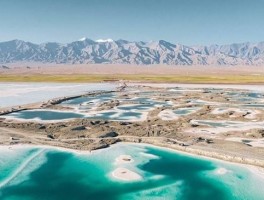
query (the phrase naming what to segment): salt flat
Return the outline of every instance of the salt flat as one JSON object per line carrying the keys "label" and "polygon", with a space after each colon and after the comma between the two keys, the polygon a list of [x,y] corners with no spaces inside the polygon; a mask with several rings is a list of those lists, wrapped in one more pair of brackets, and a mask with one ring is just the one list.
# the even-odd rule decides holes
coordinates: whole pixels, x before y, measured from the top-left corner
{"label": "salt flat", "polygon": [[60,84],[62,83],[0,83],[0,107],[6,107],[26,104],[33,103],[41,101],[46,101],[50,99],[65,96],[76,95],[91,91],[102,90],[111,90],[117,86],[113,84],[101,83],[91,83],[83,84],[69,83],[71,84],[66,83]]}

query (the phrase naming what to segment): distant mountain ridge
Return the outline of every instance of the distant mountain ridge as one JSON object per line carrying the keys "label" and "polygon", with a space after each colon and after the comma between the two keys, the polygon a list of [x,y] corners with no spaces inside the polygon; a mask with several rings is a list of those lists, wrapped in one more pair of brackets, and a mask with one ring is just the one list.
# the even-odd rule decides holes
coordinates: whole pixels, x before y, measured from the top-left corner
{"label": "distant mountain ridge", "polygon": [[133,42],[125,40],[117,40],[115,41],[110,39],[93,41],[93,40],[85,38],[81,38],[83,39],[66,44],[51,42],[40,44],[36,44],[19,40],[14,40],[0,43],[0,63],[3,64],[19,62],[35,62],[64,64],[88,64],[97,63],[146,65],[153,64],[184,65],[264,65],[264,42],[254,43],[242,43],[226,45],[192,46],[188,46],[179,44],[175,44],[162,40],[150,42]]}

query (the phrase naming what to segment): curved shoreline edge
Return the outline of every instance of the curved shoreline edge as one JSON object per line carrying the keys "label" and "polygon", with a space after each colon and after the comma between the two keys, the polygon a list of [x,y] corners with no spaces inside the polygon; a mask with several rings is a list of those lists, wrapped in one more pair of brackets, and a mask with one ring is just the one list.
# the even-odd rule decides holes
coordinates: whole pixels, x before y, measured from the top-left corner
{"label": "curved shoreline edge", "polygon": [[[115,145],[119,143],[130,144],[146,145],[150,145],[156,148],[163,148],[168,151],[173,151],[174,153],[185,154],[190,156],[197,157],[203,159],[216,160],[222,162],[227,162],[230,164],[239,165],[246,168],[254,174],[264,179],[264,160],[252,159],[245,158],[238,156],[231,156],[226,154],[215,152],[211,152],[199,149],[192,148],[169,144],[155,141],[155,139],[137,139],[130,137],[121,140],[117,143],[113,144],[108,147]],[[28,144],[15,144],[13,145],[0,145],[0,150],[2,146],[3,147],[30,147],[37,147],[49,149],[55,149],[66,152],[70,152],[76,154],[90,154],[94,152],[97,152],[103,149],[103,148],[90,151],[84,150],[80,150],[64,147],[48,145]]]}
{"label": "curved shoreline edge", "polygon": [[187,146],[187,147],[176,145],[166,143],[158,142],[152,139],[148,140],[150,141],[144,140],[140,142],[130,141],[123,141],[121,142],[127,143],[131,143],[151,145],[158,148],[164,148],[164,149],[176,152],[176,153],[185,154],[196,157],[197,156],[201,158],[217,160],[223,162],[227,162],[231,164],[235,164],[243,166],[255,172],[257,171],[260,176],[264,179],[264,160],[243,158],[243,157],[238,156],[233,156],[222,153],[214,152],[210,152],[205,150],[192,148]]}

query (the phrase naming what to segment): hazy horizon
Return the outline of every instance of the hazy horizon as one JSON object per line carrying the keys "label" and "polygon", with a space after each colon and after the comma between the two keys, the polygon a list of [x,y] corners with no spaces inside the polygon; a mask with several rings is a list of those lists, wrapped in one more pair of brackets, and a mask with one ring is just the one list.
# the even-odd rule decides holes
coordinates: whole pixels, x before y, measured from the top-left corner
{"label": "hazy horizon", "polygon": [[[78,41],[82,41],[83,38],[85,38],[89,40],[94,40],[92,41],[98,42],[98,40],[104,40],[111,39],[113,38],[102,38],[96,39],[85,37],[77,39],[71,41],[65,42],[52,41],[40,42],[41,43],[31,41],[29,40],[24,40],[19,38],[15,38],[3,41],[0,41],[0,43],[13,41],[16,40],[27,42],[39,45],[41,44],[50,43],[54,43],[63,44],[61,45],[67,44]],[[156,40],[142,41],[144,40],[128,40],[124,38],[118,38],[120,39],[116,39],[113,41],[124,40],[130,42],[143,42],[147,43],[151,42],[162,41],[162,40],[168,42],[172,44],[179,44],[189,46],[199,46],[199,44],[189,44],[187,45],[183,43],[178,42],[174,42],[162,39]],[[219,46],[225,45],[240,44],[248,43],[255,44],[264,42],[264,38],[263,40],[253,42],[249,41],[234,42],[228,43],[220,43],[202,44],[200,46],[220,45]]]}
{"label": "hazy horizon", "polygon": [[87,0],[59,0],[55,1],[49,0],[0,0],[0,6],[0,25],[1,29],[0,36],[0,42],[19,39],[39,44],[40,43],[51,42],[68,43],[86,37],[94,40],[111,38],[115,40],[124,39],[131,41],[149,41],[164,40],[174,43],[178,43],[188,45],[196,45],[225,44],[249,42],[263,42],[264,28],[263,14],[264,0],[217,0],[213,1],[209,0],[188,0],[184,1],[176,0],[165,0],[161,1],[155,0]]}

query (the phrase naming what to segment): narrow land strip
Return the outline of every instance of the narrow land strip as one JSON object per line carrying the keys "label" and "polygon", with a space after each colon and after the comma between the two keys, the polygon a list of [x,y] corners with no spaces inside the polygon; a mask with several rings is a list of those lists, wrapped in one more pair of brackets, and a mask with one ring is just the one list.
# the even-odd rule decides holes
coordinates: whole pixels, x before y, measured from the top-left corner
{"label": "narrow land strip", "polygon": [[198,75],[194,76],[190,75],[191,76],[169,75],[144,75],[146,74],[128,75],[123,74],[115,75],[84,75],[80,74],[64,75],[37,75],[33,74],[25,75],[8,75],[0,75],[0,82],[46,82],[69,83],[84,83],[107,82],[117,82],[121,80],[132,82],[158,83],[190,83],[190,84],[194,83],[207,84],[207,83],[214,84],[264,84],[264,75],[255,76],[253,75],[220,75],[210,76]]}

